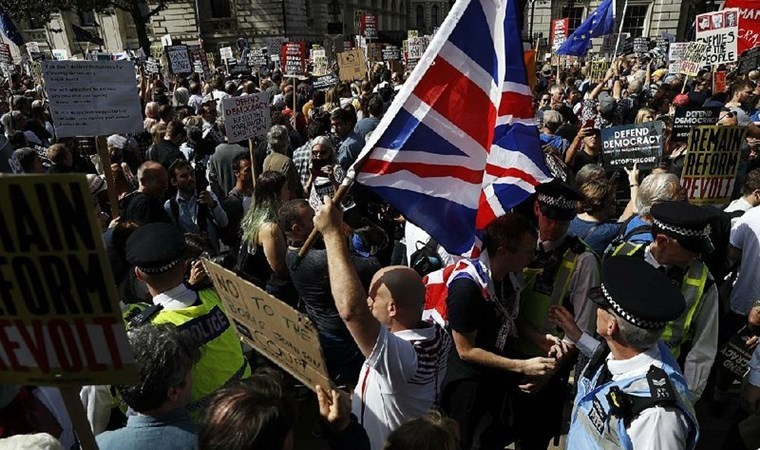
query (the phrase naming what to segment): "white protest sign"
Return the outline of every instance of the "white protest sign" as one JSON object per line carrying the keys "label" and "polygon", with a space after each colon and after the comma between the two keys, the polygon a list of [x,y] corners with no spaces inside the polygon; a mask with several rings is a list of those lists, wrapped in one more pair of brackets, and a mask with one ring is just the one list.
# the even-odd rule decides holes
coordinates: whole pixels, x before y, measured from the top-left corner
{"label": "white protest sign", "polygon": [[164,47],[171,46],[173,43],[172,38],[170,34],[167,34],[161,37],[161,45]]}
{"label": "white protest sign", "polygon": [[703,63],[708,50],[708,44],[703,42],[695,41],[689,43],[686,52],[680,63],[680,73],[690,76],[696,76]]}
{"label": "white protest sign", "polygon": [[188,74],[193,72],[193,69],[187,45],[173,45],[171,46],[165,47],[169,64],[169,69],[172,74]]}
{"label": "white protest sign", "polygon": [[26,45],[27,50],[30,55],[33,53],[40,53],[39,43],[33,41],[31,42],[27,42]]}
{"label": "white protest sign", "polygon": [[140,103],[135,85],[135,72],[134,63],[130,61],[43,61],[42,65],[45,88],[49,98],[51,112],[56,133],[60,137],[108,135],[118,133],[131,133],[143,131],[143,121]]}
{"label": "white protest sign", "polygon": [[225,311],[234,324],[237,333],[244,341],[270,360],[277,364],[314,391],[317,384],[328,389],[332,385],[326,367],[316,328],[306,315],[301,313],[252,284],[240,278],[230,271],[205,259],[204,264],[225,308]]}
{"label": "white protest sign", "polygon": [[68,51],[65,49],[53,49],[51,52],[54,60],[65,60],[69,59]]}
{"label": "white protest sign", "polygon": [[268,102],[268,97],[266,93],[257,93],[243,96],[227,98],[222,100],[222,105],[224,112],[225,128],[228,140],[231,142],[237,142],[257,136],[266,134],[271,126],[271,117]]}
{"label": "white protest sign", "polygon": [[[738,9],[731,8],[720,11],[707,13],[698,15],[696,19],[696,40],[707,44],[707,51],[705,57],[705,64],[711,66],[728,63],[736,62],[739,56],[738,51],[738,22],[736,19],[738,16]],[[733,20],[729,19],[733,16]]]}
{"label": "white protest sign", "polygon": [[690,42],[675,42],[670,44],[668,58],[670,62],[679,62],[684,59]]}
{"label": "white protest sign", "polygon": [[409,39],[408,47],[409,59],[421,59],[426,49],[430,42],[429,37],[423,36]]}
{"label": "white protest sign", "polygon": [[224,61],[230,60],[234,59],[233,52],[231,47],[223,47],[219,49],[221,60]]}

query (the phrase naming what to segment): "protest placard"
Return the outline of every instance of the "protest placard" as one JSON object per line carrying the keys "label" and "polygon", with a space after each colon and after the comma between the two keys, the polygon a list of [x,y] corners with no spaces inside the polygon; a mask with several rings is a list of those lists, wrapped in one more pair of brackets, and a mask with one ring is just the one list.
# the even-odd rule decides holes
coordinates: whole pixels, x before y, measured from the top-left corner
{"label": "protest placard", "polygon": [[407,35],[407,40],[411,40],[411,39],[419,37],[419,33],[418,30],[408,30]]}
{"label": "protest placard", "polygon": [[760,47],[756,47],[742,54],[739,60],[739,73],[743,74],[747,74],[751,71],[760,68]]}
{"label": "protest placard", "polygon": [[382,50],[382,57],[383,61],[397,61],[401,59],[401,52],[398,46],[390,45],[385,45]]}
{"label": "protest placard", "polygon": [[646,37],[636,37],[633,41],[633,52],[639,54],[643,54],[649,52],[649,39]]}
{"label": "protest placard", "polygon": [[173,41],[171,35],[169,34],[167,34],[161,37],[161,43],[162,47],[172,46],[173,45]]}
{"label": "protest placard", "polygon": [[333,74],[329,74],[313,78],[312,87],[317,90],[327,89],[334,86],[338,84],[340,80]]}
{"label": "protest placard", "polygon": [[554,53],[562,46],[566,40],[568,36],[569,26],[569,18],[563,18],[561,19],[556,19],[552,20],[552,27],[550,33],[551,49]]}
{"label": "protest placard", "polygon": [[225,308],[226,313],[232,321],[239,336],[260,353],[288,372],[310,389],[315,390],[316,384],[326,388],[332,385],[326,367],[317,332],[313,324],[307,316],[301,313],[252,284],[240,278],[230,271],[208,260],[204,260],[204,264]]}
{"label": "protest placard", "polygon": [[145,72],[148,74],[156,74],[160,73],[160,67],[158,61],[152,58],[150,58],[146,61],[145,68]]}
{"label": "protest placard", "polygon": [[44,61],[42,66],[45,83],[45,89],[49,97],[50,109],[57,137],[108,135],[116,133],[130,133],[143,131],[141,106],[135,86],[135,75],[134,64],[130,61]]}
{"label": "protest placard", "polygon": [[209,74],[210,69],[207,56],[205,50],[199,45],[188,45],[188,50],[191,61],[195,72],[201,74]]}
{"label": "protest placard", "polygon": [[175,74],[187,74],[192,73],[193,70],[187,45],[181,44],[179,45],[174,45],[165,47],[170,73]]}
{"label": "protest placard", "polygon": [[382,45],[378,43],[368,43],[366,50],[366,56],[368,61],[372,62],[376,62],[383,61],[382,56]]}
{"label": "protest placard", "polygon": [[591,82],[597,83],[603,81],[607,71],[610,66],[610,62],[605,59],[601,59],[599,60],[593,60],[591,63],[591,69],[589,74],[589,78]]}
{"label": "protest placard", "polygon": [[12,55],[9,44],[5,43],[0,43],[0,63],[4,64],[13,65],[13,60]]}
{"label": "protest placard", "polygon": [[709,204],[719,206],[726,205],[730,201],[734,186],[740,158],[741,144],[745,142],[746,128],[742,127],[714,126],[699,126],[692,129],[688,140],[686,156],[681,177],[681,183],[685,195],[690,203],[701,205]]}
{"label": "protest placard", "polygon": [[[711,66],[735,62],[738,60],[738,9],[725,9],[721,11],[711,12],[697,15],[696,20],[696,41],[707,43],[707,50],[704,61],[704,64]],[[733,18],[730,26],[728,20],[729,16]]]}
{"label": "protest placard", "polygon": [[680,62],[685,58],[688,47],[690,43],[688,42],[675,42],[671,43],[669,47],[668,58],[670,62]]}
{"label": "protest placard", "polygon": [[[738,20],[739,30],[739,35],[738,50],[740,54],[749,49],[757,47],[760,43],[760,12],[756,0],[728,0],[723,4],[724,8],[739,8],[739,14]],[[731,15],[726,20],[732,20]]]}
{"label": "protest placard", "polygon": [[676,107],[675,112],[673,129],[671,139],[684,141],[688,140],[691,129],[697,126],[706,125],[714,125],[718,120],[721,107],[705,108],[703,107],[697,108],[686,106],[684,107]]}
{"label": "protest placard", "polygon": [[752,333],[745,324],[719,351],[716,360],[716,365],[725,369],[731,374],[733,379],[740,382],[747,372],[748,367],[752,356],[752,350],[746,346],[747,341],[753,337]]}
{"label": "protest placard", "polygon": [[66,386],[88,384],[133,383],[137,377],[118,302],[113,278],[95,213],[90,192],[84,175],[59,175],[47,174],[0,177],[0,306],[0,383]]}
{"label": "protest placard", "polygon": [[288,41],[288,39],[283,37],[270,37],[265,39],[268,55],[269,53],[270,57],[276,55],[280,55],[281,50],[282,48],[282,44]]}
{"label": "protest placard", "polygon": [[358,49],[346,52],[338,53],[339,76],[342,81],[352,81],[365,78],[367,73],[367,67],[363,52]]}
{"label": "protest placard", "polygon": [[320,76],[328,74],[328,62],[325,49],[319,48],[312,50],[312,74],[316,76]]}
{"label": "protest placard", "polygon": [[253,67],[259,67],[268,65],[269,60],[267,54],[268,50],[264,47],[254,47],[250,49],[250,51],[248,60],[250,65]]}
{"label": "protest placard", "polygon": [[331,66],[337,63],[337,54],[345,50],[343,46],[343,35],[327,35],[323,40],[323,46],[329,65]]}
{"label": "protest placard", "polygon": [[378,35],[378,15],[366,14],[362,16],[361,25],[362,35],[367,39],[377,39]]}
{"label": "protest placard", "polygon": [[713,74],[713,93],[720,93],[727,92],[727,71],[715,71]]}
{"label": "protest placard", "polygon": [[613,55],[622,55],[626,41],[630,35],[630,33],[624,33],[620,35],[620,39],[617,38],[618,34],[608,34],[603,37],[599,55],[611,59]]}
{"label": "protest placard", "polygon": [[224,62],[234,60],[234,57],[233,52],[231,47],[223,47],[219,49],[220,55],[220,60]]}
{"label": "protest placard", "polygon": [[67,60],[69,59],[69,55],[67,50],[65,49],[55,49],[51,50],[51,52],[54,61],[55,60],[60,61]]}
{"label": "protest placard", "polygon": [[708,50],[708,44],[703,42],[693,41],[689,43],[680,64],[680,73],[689,76],[696,76],[703,65],[703,62]]}
{"label": "protest placard", "polygon": [[430,40],[428,36],[421,36],[423,37],[410,38],[408,44],[409,59],[421,59],[425,51],[429,44]]}
{"label": "protest placard", "polygon": [[654,167],[659,161],[662,155],[663,144],[662,139],[662,133],[663,125],[661,121],[610,127],[601,128],[602,150],[602,159],[605,170],[612,171],[627,167],[631,168],[635,162],[639,169],[648,169]]}
{"label": "protest placard", "polygon": [[40,53],[40,48],[38,43],[33,41],[31,42],[27,42],[26,45],[27,52],[28,52],[30,56],[34,53]]}
{"label": "protest placard", "polygon": [[290,76],[303,76],[306,72],[306,51],[305,42],[287,42],[282,44],[281,53],[281,59],[284,70],[284,74]]}
{"label": "protest placard", "polygon": [[266,134],[271,126],[271,120],[268,102],[268,97],[266,93],[257,93],[236,97],[232,97],[222,100],[222,105],[224,112],[225,129],[229,142],[237,142]]}
{"label": "protest placard", "polygon": [[242,75],[245,76],[251,76],[251,67],[246,64],[236,62],[229,65],[229,75],[233,77],[237,77]]}

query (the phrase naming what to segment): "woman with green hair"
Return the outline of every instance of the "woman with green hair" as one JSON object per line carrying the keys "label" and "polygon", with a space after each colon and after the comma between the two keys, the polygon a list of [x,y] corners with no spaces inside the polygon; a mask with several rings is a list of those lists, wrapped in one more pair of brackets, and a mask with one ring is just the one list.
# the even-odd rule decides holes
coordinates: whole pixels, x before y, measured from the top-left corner
{"label": "woman with green hair", "polygon": [[288,301],[291,291],[286,260],[287,244],[283,233],[277,223],[277,213],[281,205],[289,199],[286,178],[281,172],[265,171],[256,180],[251,206],[243,218],[241,224],[242,237],[236,270],[242,276],[283,301]]}

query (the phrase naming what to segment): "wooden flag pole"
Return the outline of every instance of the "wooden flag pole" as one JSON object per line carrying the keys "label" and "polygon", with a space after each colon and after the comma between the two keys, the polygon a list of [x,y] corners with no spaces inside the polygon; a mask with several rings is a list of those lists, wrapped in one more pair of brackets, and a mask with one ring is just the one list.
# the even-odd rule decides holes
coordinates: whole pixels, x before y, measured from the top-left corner
{"label": "wooden flag pole", "polygon": [[92,431],[79,395],[81,388],[79,385],[72,387],[60,387],[59,390],[73,426],[74,430],[83,450],[98,450],[98,446]]}
{"label": "wooden flag pole", "polygon": [[[615,46],[611,60],[613,61],[617,58],[617,54],[622,33],[625,15],[627,10],[628,2],[629,1],[625,0],[623,10],[622,17],[621,15],[619,30]],[[613,9],[614,7],[614,1],[613,3]]]}
{"label": "wooden flag pole", "polygon": [[116,192],[115,177],[111,167],[111,160],[105,136],[96,136],[96,148],[102,165],[106,179],[108,196],[111,209],[111,219],[113,220],[119,216],[119,212],[118,197]]}
{"label": "wooden flag pole", "polygon": [[253,138],[249,138],[249,149],[251,161],[252,186],[255,188],[256,180],[256,175],[255,171],[256,163],[254,148],[254,143]]}

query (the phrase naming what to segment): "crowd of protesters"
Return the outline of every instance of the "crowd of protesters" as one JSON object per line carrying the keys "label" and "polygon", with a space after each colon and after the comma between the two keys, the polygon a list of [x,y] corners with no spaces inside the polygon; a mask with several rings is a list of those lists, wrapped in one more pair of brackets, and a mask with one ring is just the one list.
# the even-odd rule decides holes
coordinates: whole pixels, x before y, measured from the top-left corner
{"label": "crowd of protesters", "polygon": [[[754,352],[760,332],[760,246],[760,159],[755,158],[760,119],[760,72],[729,72],[727,92],[714,92],[709,69],[688,79],[642,57],[616,59],[600,83],[589,82],[589,66],[544,67],[536,74],[535,117],[544,158],[554,180],[536,187],[537,193],[486,227],[481,255],[472,259],[451,255],[379,197],[358,184],[336,205],[331,200],[408,76],[376,63],[365,80],[314,91],[308,81],[288,80],[276,68],[267,77],[228,77],[220,70],[208,78],[137,74],[137,85],[144,108],[144,132],[105,138],[114,179],[110,187],[91,138],[57,138],[41,87],[30,76],[12,75],[1,107],[0,173],[84,173],[89,184],[141,380],[134,386],[85,386],[80,394],[100,449],[192,448],[229,450],[311,448],[356,449],[501,449],[513,442],[520,449],[545,449],[570,426],[567,448],[602,448],[603,439],[622,448],[687,449],[698,443],[700,418],[693,407],[720,417],[738,387],[717,361],[720,347],[744,332],[746,351]],[[319,386],[316,395],[254,350],[241,345],[200,259],[209,258],[307,315],[315,325],[333,386]],[[688,147],[672,133],[676,106],[720,106],[718,125],[746,127],[747,133],[730,206],[702,207],[686,203],[679,179]],[[71,422],[54,388],[0,386],[0,435],[11,448],[72,448],[77,445]],[[602,168],[601,128],[659,120],[664,124],[662,157],[651,171],[630,166],[617,173]],[[271,111],[272,129],[250,144],[227,140],[221,103],[224,98],[266,92]],[[749,364],[748,382],[739,393],[744,412],[733,418],[725,449],[760,447],[760,351]],[[210,320],[225,326],[204,340],[182,331],[187,322]],[[297,255],[315,227],[322,236],[301,260]],[[311,424],[302,419],[309,407],[320,411]],[[119,205],[109,205],[108,189],[115,190]],[[597,390],[614,393],[597,403]]]}

